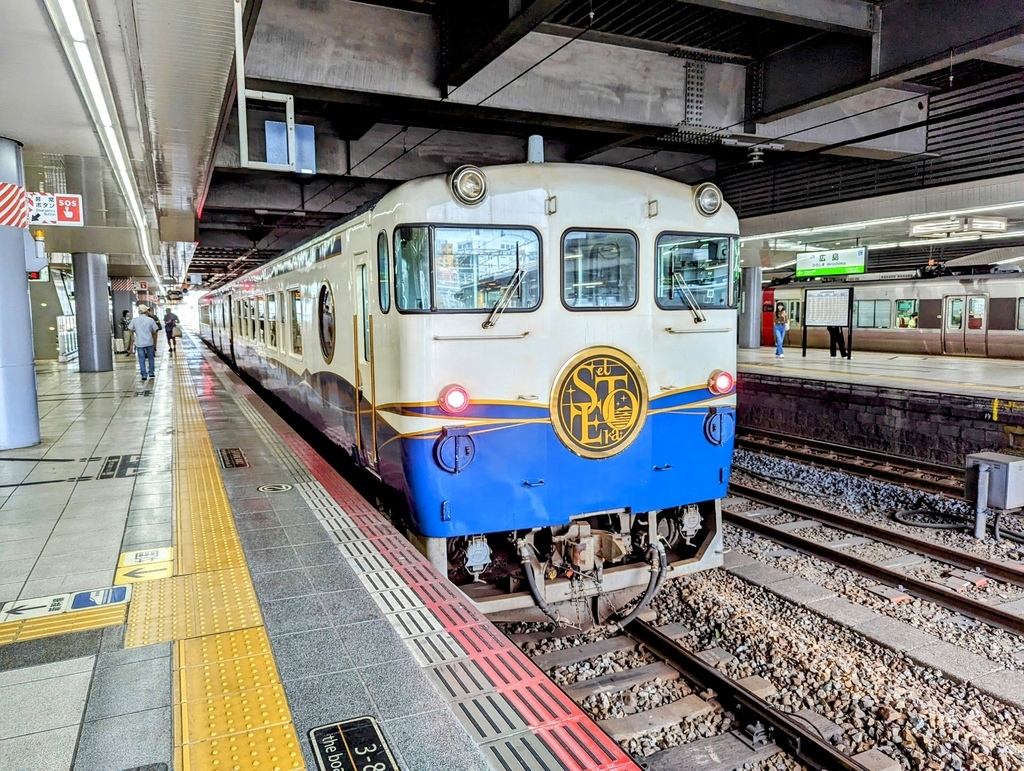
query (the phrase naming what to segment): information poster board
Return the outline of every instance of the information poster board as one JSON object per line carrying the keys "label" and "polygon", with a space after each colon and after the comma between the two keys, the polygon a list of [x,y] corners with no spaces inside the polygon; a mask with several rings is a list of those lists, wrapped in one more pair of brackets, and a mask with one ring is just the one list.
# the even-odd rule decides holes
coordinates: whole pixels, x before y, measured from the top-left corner
{"label": "information poster board", "polygon": [[797,254],[795,278],[816,277],[855,274],[865,273],[866,247],[859,248],[803,253]]}
{"label": "information poster board", "polygon": [[832,289],[809,289],[805,291],[805,312],[804,325],[814,327],[826,327],[831,326],[846,327],[850,325],[851,288],[834,288]]}

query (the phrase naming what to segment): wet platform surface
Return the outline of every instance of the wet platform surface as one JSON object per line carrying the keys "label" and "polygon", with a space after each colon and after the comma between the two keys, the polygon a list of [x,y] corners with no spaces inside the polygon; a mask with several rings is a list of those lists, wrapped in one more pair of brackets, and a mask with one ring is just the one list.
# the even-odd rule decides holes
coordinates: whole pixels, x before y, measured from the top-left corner
{"label": "wet platform surface", "polygon": [[786,348],[784,358],[776,358],[772,347],[763,347],[759,349],[738,349],[738,371],[803,379],[876,386],[901,390],[954,394],[1012,401],[1024,402],[1024,361],[962,357],[947,357],[852,351],[852,359],[831,358],[827,350],[809,349],[805,358],[799,348]]}
{"label": "wet platform surface", "polygon": [[113,373],[81,374],[66,365],[40,366],[38,377],[43,444],[0,455],[0,769],[107,769],[318,768],[308,732],[326,725],[321,746],[338,747],[338,726],[365,717],[349,751],[366,750],[379,738],[396,767],[407,769],[635,769],[630,759],[506,640],[360,496],[212,355],[186,339],[176,359],[160,350],[156,380],[143,383],[130,360],[119,358]]}

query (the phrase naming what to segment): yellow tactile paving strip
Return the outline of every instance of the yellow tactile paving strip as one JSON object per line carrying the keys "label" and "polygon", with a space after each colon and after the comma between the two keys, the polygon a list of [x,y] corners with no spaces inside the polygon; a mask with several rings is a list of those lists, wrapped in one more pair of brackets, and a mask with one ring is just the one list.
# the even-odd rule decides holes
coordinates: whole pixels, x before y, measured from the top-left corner
{"label": "yellow tactile paving strip", "polygon": [[300,769],[304,766],[300,747],[220,475],[218,463],[184,356],[175,360],[174,465],[175,576],[135,584],[125,639],[126,648],[166,641],[174,642],[174,722],[175,768],[181,771],[216,769]]}
{"label": "yellow tactile paving strip", "polygon": [[125,622],[126,605],[116,605],[4,623],[0,625],[0,645],[83,631],[121,624]]}

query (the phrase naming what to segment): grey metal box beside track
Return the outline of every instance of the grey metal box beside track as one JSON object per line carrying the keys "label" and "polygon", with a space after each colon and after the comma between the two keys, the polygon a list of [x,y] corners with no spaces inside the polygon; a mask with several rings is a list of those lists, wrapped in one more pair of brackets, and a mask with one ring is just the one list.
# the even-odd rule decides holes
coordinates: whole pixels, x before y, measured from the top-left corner
{"label": "grey metal box beside track", "polygon": [[1024,457],[991,452],[969,454],[966,459],[967,475],[967,500],[975,500],[977,489],[977,475],[969,470],[984,464],[990,467],[988,502],[992,506],[999,509],[1012,509],[1024,507]]}

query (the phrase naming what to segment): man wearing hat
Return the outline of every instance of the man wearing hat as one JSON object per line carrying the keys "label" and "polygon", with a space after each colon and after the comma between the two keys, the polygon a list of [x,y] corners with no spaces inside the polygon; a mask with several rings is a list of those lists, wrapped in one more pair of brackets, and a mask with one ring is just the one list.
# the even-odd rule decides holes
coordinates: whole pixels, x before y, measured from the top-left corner
{"label": "man wearing hat", "polygon": [[[128,327],[134,340],[140,368],[141,377],[143,381],[155,377],[155,345],[156,335],[159,330],[159,324],[151,317],[149,307],[141,303],[138,307],[139,314],[129,323]],[[148,375],[146,364],[148,360]]]}

